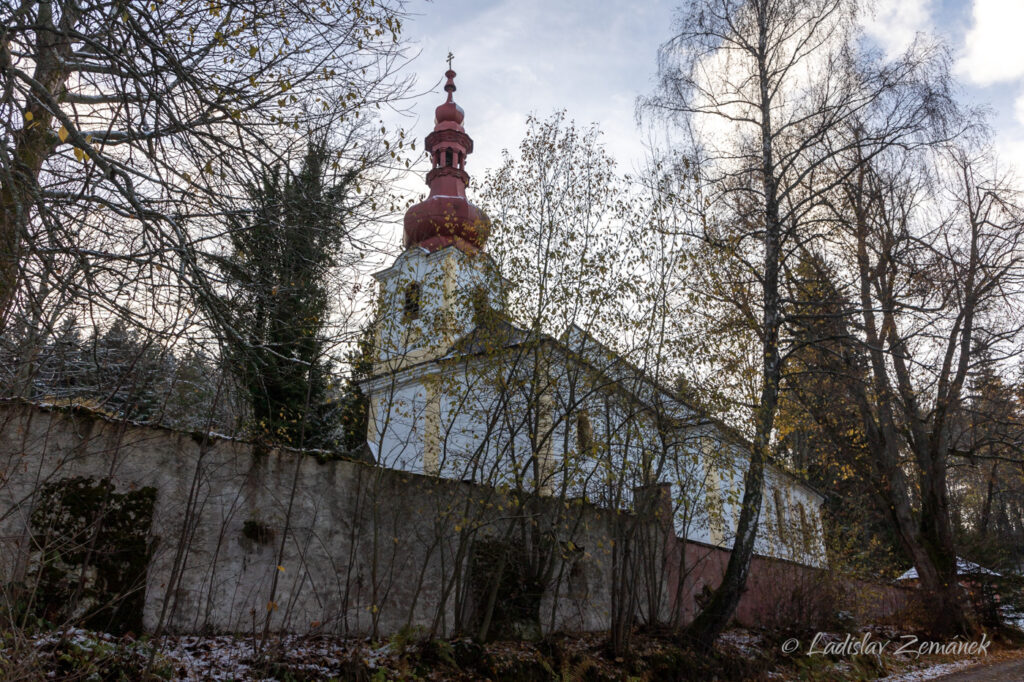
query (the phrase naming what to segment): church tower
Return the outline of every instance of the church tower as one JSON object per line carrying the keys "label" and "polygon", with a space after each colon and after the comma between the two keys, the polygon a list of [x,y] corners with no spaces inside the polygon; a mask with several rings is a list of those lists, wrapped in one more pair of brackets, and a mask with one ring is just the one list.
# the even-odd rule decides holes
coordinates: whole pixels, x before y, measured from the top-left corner
{"label": "church tower", "polygon": [[503,311],[505,283],[485,248],[491,225],[487,216],[467,199],[466,189],[470,179],[465,164],[474,144],[464,128],[465,112],[454,102],[455,72],[450,69],[445,73],[447,100],[435,109],[434,129],[425,139],[431,167],[426,175],[429,197],[409,209],[404,218],[404,250],[389,268],[374,275],[381,287],[376,326],[374,376],[364,387],[371,403],[367,440],[379,463],[401,469],[437,473],[440,467],[440,424],[450,388],[442,381],[441,359],[484,318],[483,311]]}
{"label": "church tower", "polygon": [[404,218],[404,251],[389,268],[375,275],[380,287],[380,311],[378,319],[375,374],[394,372],[444,355],[454,342],[472,330],[480,308],[501,309],[503,283],[484,247],[490,231],[490,221],[484,213],[466,198],[466,189],[470,179],[466,169],[466,158],[473,150],[473,141],[462,126],[466,113],[454,102],[455,72],[450,69],[445,73],[447,100],[435,109],[435,127],[425,140],[431,166],[425,178],[430,190],[428,197],[408,210]]}

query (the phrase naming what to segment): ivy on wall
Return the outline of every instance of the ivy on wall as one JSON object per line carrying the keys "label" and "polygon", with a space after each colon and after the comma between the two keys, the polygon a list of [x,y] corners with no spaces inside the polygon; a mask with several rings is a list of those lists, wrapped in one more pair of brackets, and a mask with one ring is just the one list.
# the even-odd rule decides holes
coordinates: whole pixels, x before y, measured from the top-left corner
{"label": "ivy on wall", "polygon": [[150,533],[157,491],[152,486],[118,493],[109,479],[96,480],[90,477],[73,477],[41,485],[30,519],[32,550],[28,579],[35,595],[32,611],[53,623],[73,622],[84,627],[114,633],[141,632],[146,575],[153,544]]}

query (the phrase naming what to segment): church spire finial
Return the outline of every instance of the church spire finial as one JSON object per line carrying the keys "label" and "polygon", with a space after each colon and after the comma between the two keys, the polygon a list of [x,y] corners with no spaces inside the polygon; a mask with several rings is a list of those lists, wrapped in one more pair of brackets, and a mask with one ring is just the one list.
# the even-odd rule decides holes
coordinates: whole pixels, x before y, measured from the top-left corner
{"label": "church spire finial", "polygon": [[457,73],[452,70],[452,64],[454,57],[454,55],[450,50],[447,57],[448,69],[445,74],[447,80],[444,89],[448,94],[446,103],[453,103],[453,94],[457,89],[454,83],[454,79]]}

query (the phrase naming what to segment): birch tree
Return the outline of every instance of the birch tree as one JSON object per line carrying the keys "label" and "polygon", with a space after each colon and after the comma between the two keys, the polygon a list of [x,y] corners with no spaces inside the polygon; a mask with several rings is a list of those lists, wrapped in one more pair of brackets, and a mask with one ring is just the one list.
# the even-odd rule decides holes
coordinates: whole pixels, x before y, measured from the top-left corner
{"label": "birch tree", "polygon": [[821,199],[840,179],[827,173],[828,162],[853,144],[843,125],[856,116],[872,122],[863,133],[881,145],[909,142],[930,120],[943,97],[941,77],[932,98],[905,96],[911,91],[928,90],[936,60],[923,45],[905,58],[886,65],[856,50],[857,3],[845,0],[695,0],[684,5],[675,37],[662,47],[659,64],[660,89],[642,102],[643,110],[677,122],[677,168],[700,193],[685,229],[700,260],[692,272],[703,275],[685,282],[705,309],[721,321],[732,320],[734,367],[748,376],[749,396],[738,401],[739,410],[748,415],[752,439],[736,536],[726,573],[713,598],[688,629],[697,648],[709,648],[736,609],[749,569],[761,513],[765,465],[776,453],[775,421],[784,362],[792,344],[786,332],[785,282],[796,248],[817,238]]}

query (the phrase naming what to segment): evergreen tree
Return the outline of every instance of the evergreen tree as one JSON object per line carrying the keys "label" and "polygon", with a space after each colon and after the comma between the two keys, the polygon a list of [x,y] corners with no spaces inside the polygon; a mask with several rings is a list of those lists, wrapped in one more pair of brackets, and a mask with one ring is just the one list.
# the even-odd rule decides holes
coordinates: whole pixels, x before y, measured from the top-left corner
{"label": "evergreen tree", "polygon": [[230,225],[230,254],[214,259],[228,289],[226,295],[206,301],[222,326],[220,335],[229,364],[239,380],[251,411],[255,435],[274,443],[305,447],[332,447],[338,414],[328,396],[331,365],[325,351],[328,308],[328,277],[348,233],[345,220],[350,197],[357,188],[357,171],[334,174],[327,144],[322,139],[311,142],[297,172],[279,165],[264,171],[245,189],[251,206],[248,216]]}
{"label": "evergreen tree", "polygon": [[999,571],[1014,572],[1024,565],[1024,411],[1021,400],[1021,386],[1005,379],[998,373],[999,367],[987,358],[973,378],[962,418],[962,433],[958,443],[961,457],[951,474],[958,545],[970,559]]}
{"label": "evergreen tree", "polygon": [[224,433],[232,433],[237,425],[237,415],[235,405],[237,397],[232,384],[222,379],[226,369],[202,350],[186,349],[178,353],[170,355],[166,370],[160,380],[159,393],[162,401],[159,418],[161,423],[190,431],[202,431],[209,429]]}
{"label": "evergreen tree", "polygon": [[365,446],[369,416],[369,404],[367,398],[360,388],[358,382],[372,375],[373,363],[373,326],[364,329],[360,335],[355,349],[348,353],[347,360],[350,366],[350,372],[344,383],[339,401],[341,434],[340,436],[343,447],[351,453]]}
{"label": "evergreen tree", "polygon": [[888,521],[885,500],[877,493],[880,483],[874,471],[864,432],[864,422],[855,385],[867,380],[867,365],[862,348],[849,327],[849,314],[854,306],[844,291],[837,285],[833,270],[823,258],[805,252],[797,263],[791,283],[793,289],[788,317],[794,348],[783,379],[779,412],[779,431],[789,460],[788,464],[826,495],[823,518],[829,543],[830,563],[869,577],[896,578],[908,562]]}
{"label": "evergreen tree", "polygon": [[[69,316],[62,321],[51,334],[45,337],[34,358],[35,365],[30,390],[21,394],[26,398],[47,402],[78,403],[124,418],[143,421],[161,421],[160,409],[163,402],[163,383],[175,364],[173,353],[156,345],[122,320],[116,320],[105,329],[94,327],[88,337],[84,339],[74,316]],[[15,393],[16,386],[4,386],[4,392]]]}
{"label": "evergreen tree", "polygon": [[42,348],[39,354],[38,368],[33,379],[34,397],[39,397],[45,400],[57,400],[73,397],[82,390],[80,384],[85,380],[84,373],[83,342],[76,318],[68,315],[59,325],[50,339]]}
{"label": "evergreen tree", "polygon": [[148,421],[154,418],[160,402],[158,391],[159,378],[165,373],[164,358],[152,343],[142,338],[122,320],[117,320],[101,334],[97,328],[86,346],[87,361],[84,365],[86,378],[83,389],[90,390],[99,407],[129,419]]}

